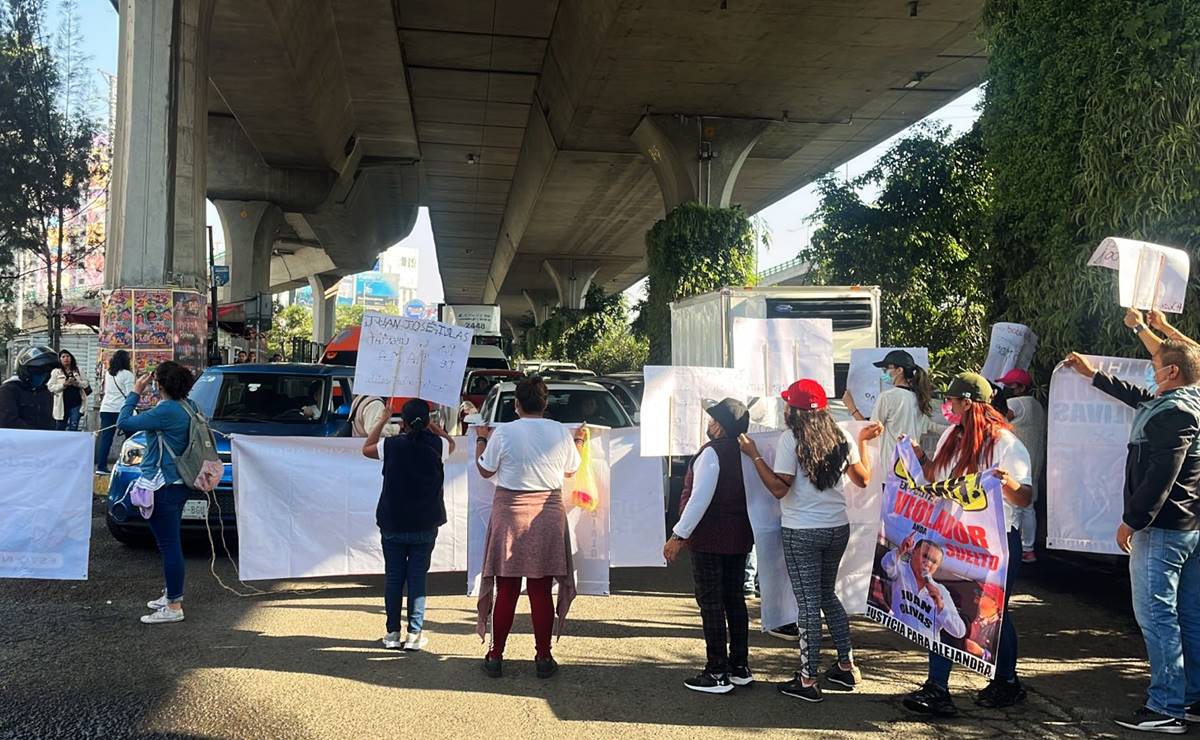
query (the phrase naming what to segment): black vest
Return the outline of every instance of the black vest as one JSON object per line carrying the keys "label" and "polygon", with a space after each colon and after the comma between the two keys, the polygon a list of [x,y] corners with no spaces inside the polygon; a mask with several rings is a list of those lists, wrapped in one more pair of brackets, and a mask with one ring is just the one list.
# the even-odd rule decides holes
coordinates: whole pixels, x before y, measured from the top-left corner
{"label": "black vest", "polygon": [[442,459],[443,440],[430,432],[424,430],[416,435],[403,434],[379,442],[384,447],[383,464],[383,486],[376,513],[377,524],[382,532],[399,533],[435,530],[447,521],[443,497],[444,470]]}
{"label": "black vest", "polygon": [[755,543],[747,511],[746,495],[742,473],[742,454],[736,439],[722,438],[710,442],[700,449],[689,465],[680,502],[680,511],[683,511],[691,497],[694,461],[705,449],[710,448],[717,454],[720,470],[714,496],[701,520],[688,539],[689,549],[695,552],[722,554],[748,554]]}

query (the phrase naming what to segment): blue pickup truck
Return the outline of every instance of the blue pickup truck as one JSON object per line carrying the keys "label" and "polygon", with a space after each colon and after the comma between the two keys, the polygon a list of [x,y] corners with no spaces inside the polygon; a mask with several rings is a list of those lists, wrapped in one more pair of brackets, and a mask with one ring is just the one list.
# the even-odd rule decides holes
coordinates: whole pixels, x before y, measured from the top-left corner
{"label": "blue pickup truck", "polygon": [[[226,435],[297,436],[329,437],[338,435],[346,426],[350,409],[353,366],[273,363],[220,366],[207,369],[197,380],[189,396],[210,420],[217,437],[217,448],[226,468],[212,503],[204,492],[194,491],[185,505],[183,516],[183,531],[203,532],[207,521],[215,533],[222,524],[227,534],[234,533],[236,526],[230,440]],[[147,441],[144,433],[136,433],[124,442],[110,479],[106,519],[109,532],[123,543],[145,542],[150,538],[148,523],[129,502],[125,494],[130,484],[140,475],[139,465]]]}

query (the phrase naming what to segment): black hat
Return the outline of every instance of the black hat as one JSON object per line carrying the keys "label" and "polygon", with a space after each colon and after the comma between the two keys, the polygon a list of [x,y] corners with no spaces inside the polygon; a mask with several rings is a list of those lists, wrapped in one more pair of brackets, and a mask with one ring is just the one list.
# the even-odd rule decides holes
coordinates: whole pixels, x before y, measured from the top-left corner
{"label": "black hat", "polygon": [[911,354],[903,350],[898,349],[889,351],[883,360],[872,364],[878,368],[884,368],[888,366],[894,366],[902,368],[906,370],[910,370],[916,367],[915,361]]}
{"label": "black hat", "polygon": [[718,403],[706,406],[705,410],[724,430],[727,436],[733,438],[748,431],[750,419],[749,413],[744,403],[732,398],[726,398]]}

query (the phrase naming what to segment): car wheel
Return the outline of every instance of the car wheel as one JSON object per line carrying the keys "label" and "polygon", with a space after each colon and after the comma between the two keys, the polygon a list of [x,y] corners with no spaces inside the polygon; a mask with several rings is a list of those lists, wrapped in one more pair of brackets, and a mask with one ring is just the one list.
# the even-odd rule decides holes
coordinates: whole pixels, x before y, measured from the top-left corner
{"label": "car wheel", "polygon": [[115,522],[111,517],[106,515],[106,524],[109,531],[113,538],[125,545],[136,546],[145,546],[151,543],[152,537],[148,531],[128,529]]}

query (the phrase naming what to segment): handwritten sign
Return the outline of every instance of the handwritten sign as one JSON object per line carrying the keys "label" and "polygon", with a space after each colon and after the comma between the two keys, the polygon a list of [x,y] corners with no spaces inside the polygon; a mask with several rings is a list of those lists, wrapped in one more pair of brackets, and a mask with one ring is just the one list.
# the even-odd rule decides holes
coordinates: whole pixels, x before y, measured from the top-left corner
{"label": "handwritten sign", "polygon": [[777,429],[784,426],[784,404],[780,394],[799,378],[810,378],[817,381],[832,395],[834,389],[832,320],[828,319],[764,319],[736,317],[734,321],[733,344],[733,366],[746,371],[746,393],[759,400],[750,405],[751,419],[762,427]]}
{"label": "handwritten sign", "polygon": [[433,321],[370,313],[364,315],[354,380],[354,393],[394,397],[415,397],[446,406],[456,407],[459,402],[473,330]]}
{"label": "handwritten sign", "polygon": [[1171,313],[1182,313],[1190,268],[1189,255],[1183,250],[1131,239],[1110,237],[1103,240],[1089,259],[1088,265],[1118,270],[1119,304],[1124,307],[1132,307],[1142,310],[1157,309]]}
{"label": "handwritten sign", "polygon": [[645,371],[645,384],[641,414],[641,455],[645,457],[684,456],[694,455],[707,440],[705,432],[709,417],[704,409],[704,400],[720,401],[727,397],[746,401],[746,375],[744,370],[725,368],[646,366]]}
{"label": "handwritten sign", "polygon": [[1018,368],[1027,370],[1036,352],[1038,337],[1029,327],[1015,323],[1002,322],[993,324],[988,354],[981,373],[986,379],[994,382],[1014,368]]}
{"label": "handwritten sign", "polygon": [[876,401],[883,390],[893,387],[884,383],[882,369],[874,366],[875,362],[883,361],[888,353],[897,349],[902,349],[911,355],[918,366],[928,371],[929,365],[927,348],[870,348],[852,349],[847,380],[847,389],[851,394],[856,408],[867,418],[871,418]]}

